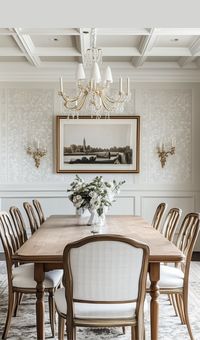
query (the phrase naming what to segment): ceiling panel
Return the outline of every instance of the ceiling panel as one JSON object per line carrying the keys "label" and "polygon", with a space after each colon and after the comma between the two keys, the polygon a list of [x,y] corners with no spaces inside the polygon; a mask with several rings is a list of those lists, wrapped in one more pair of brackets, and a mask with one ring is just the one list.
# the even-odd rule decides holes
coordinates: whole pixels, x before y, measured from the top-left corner
{"label": "ceiling panel", "polygon": [[146,60],[146,61],[153,62],[177,62],[179,59],[179,57],[169,56],[150,56],[152,57],[148,57]]}
{"label": "ceiling panel", "polygon": [[67,57],[61,56],[44,56],[40,57],[40,59],[42,62],[78,62],[79,60],[79,58],[77,57],[71,57],[65,56]]}
{"label": "ceiling panel", "polygon": [[141,36],[113,36],[109,35],[103,36],[98,36],[97,34],[97,42],[96,40],[97,47],[138,47],[139,44],[141,39]]}
{"label": "ceiling panel", "polygon": [[182,36],[171,35],[167,36],[158,36],[154,45],[156,46],[154,47],[190,47],[191,44],[196,40],[196,36]]}
{"label": "ceiling panel", "polygon": [[103,62],[131,62],[132,58],[133,57],[121,56],[106,56],[104,57],[103,55]]}
{"label": "ceiling panel", "polygon": [[56,35],[31,35],[31,40],[32,38],[33,44],[37,47],[73,47],[75,44],[75,38],[74,36]]}

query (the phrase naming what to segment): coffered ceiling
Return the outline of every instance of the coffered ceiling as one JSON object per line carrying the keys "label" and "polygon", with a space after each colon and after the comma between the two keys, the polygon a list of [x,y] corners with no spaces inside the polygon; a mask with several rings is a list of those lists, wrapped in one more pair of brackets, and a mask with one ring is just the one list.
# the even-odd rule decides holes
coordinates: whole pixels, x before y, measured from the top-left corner
{"label": "coffered ceiling", "polygon": [[[200,28],[96,28],[97,37],[96,42],[98,48],[102,48],[103,62],[105,65],[109,63],[111,67],[132,71],[145,70],[194,70],[198,71],[200,68]],[[45,74],[45,70],[54,72],[64,70],[74,71],[75,67],[78,62],[83,62],[86,50],[90,47],[90,28],[60,28],[56,29],[6,28],[0,28],[0,80],[2,75],[14,73],[28,74]]]}

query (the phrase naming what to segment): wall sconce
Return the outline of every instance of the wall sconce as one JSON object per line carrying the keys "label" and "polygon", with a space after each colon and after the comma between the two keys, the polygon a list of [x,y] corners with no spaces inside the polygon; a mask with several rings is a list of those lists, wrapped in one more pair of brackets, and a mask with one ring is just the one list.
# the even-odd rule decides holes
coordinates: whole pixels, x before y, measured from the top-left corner
{"label": "wall sconce", "polygon": [[167,148],[167,147],[162,141],[160,144],[157,148],[158,158],[159,156],[160,160],[162,168],[165,166],[167,158],[170,155],[174,155],[175,153],[175,139],[172,139],[171,142],[171,147]]}
{"label": "wall sconce", "polygon": [[34,159],[35,163],[35,167],[39,168],[41,159],[43,157],[47,154],[47,152],[46,148],[41,148],[39,145],[39,141],[37,141],[36,144],[36,146],[28,146],[26,150],[29,155]]}

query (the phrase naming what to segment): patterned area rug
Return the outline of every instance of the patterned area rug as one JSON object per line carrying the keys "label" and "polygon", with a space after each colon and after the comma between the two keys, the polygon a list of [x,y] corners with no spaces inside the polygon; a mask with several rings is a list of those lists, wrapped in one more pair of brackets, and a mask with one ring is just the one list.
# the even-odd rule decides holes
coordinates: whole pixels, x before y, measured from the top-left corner
{"label": "patterned area rug", "polygon": [[[35,316],[35,299],[32,294],[28,296],[24,296],[23,300],[19,308],[17,317],[13,317],[11,323],[11,327],[8,335],[8,339],[13,340],[29,340],[36,339]],[[160,313],[159,336],[159,340],[185,340],[190,339],[187,332],[186,326],[181,324],[179,318],[175,314],[173,308],[169,303],[166,296],[160,296]],[[190,296],[189,303],[191,324],[195,340],[200,340],[200,282],[199,278],[200,274],[200,263],[192,263],[190,283]],[[86,339],[93,340],[93,339],[100,340],[107,339],[130,340],[130,330],[127,326],[125,335],[122,334],[122,328],[116,328],[95,329],[85,328],[79,328],[77,331],[77,340],[82,340]],[[6,270],[4,262],[0,262],[0,336],[2,332],[6,316],[7,306],[7,291]],[[49,322],[48,309],[47,302],[46,304],[46,320],[45,329],[46,339],[52,339]],[[150,336],[149,319],[147,314],[146,327],[146,339],[149,340]],[[199,274],[196,276],[197,270]]]}

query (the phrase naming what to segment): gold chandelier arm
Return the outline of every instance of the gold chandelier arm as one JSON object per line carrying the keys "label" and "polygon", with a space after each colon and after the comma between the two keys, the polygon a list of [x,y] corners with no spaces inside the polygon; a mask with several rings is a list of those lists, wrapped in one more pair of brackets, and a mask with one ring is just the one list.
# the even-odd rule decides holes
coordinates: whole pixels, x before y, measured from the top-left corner
{"label": "gold chandelier arm", "polygon": [[119,94],[117,99],[115,99],[106,95],[103,96],[107,99],[105,100],[109,101],[111,103],[115,104],[116,103],[123,103],[127,98],[127,96],[123,93],[121,94]]}
{"label": "gold chandelier arm", "polygon": [[87,93],[85,93],[80,100],[81,101],[78,101],[77,105],[76,110],[79,111],[81,110],[85,102],[87,97]]}
{"label": "gold chandelier arm", "polygon": [[67,109],[72,110],[78,111],[81,110],[81,109],[83,106],[87,97],[87,93],[82,94],[84,95],[78,97],[78,100],[72,102],[72,101],[70,102],[68,101],[64,103],[64,105]]}
{"label": "gold chandelier arm", "polygon": [[77,102],[75,101],[79,100],[80,97],[82,93],[82,91],[80,91],[78,95],[75,97],[73,97],[71,98],[64,93],[63,92],[59,92],[59,94],[63,99],[65,103],[66,103],[70,102],[68,103]]}
{"label": "gold chandelier arm", "polygon": [[109,97],[102,95],[101,96],[102,104],[104,108],[108,111],[111,111],[116,105],[116,103],[114,102],[109,101]]}

